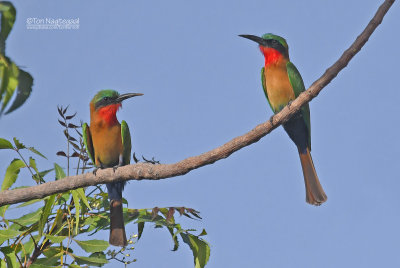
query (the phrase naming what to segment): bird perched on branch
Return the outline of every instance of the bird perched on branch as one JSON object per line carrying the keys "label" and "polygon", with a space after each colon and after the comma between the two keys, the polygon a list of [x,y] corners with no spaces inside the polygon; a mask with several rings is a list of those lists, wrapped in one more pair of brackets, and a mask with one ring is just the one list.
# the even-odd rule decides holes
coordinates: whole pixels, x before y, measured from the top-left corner
{"label": "bird perched on branch", "polygon": [[[288,45],[285,38],[269,33],[260,37],[252,35],[238,35],[251,40],[259,44],[260,50],[264,56],[265,60],[265,65],[261,70],[261,79],[265,95],[274,113],[281,111],[285,106],[289,104],[303,92],[305,88],[301,75],[293,63],[289,59]],[[283,125],[284,129],[295,144],[298,149],[304,177],[306,192],[306,202],[315,205],[320,205],[326,201],[327,197],[319,181],[311,156],[311,138],[310,115],[309,105],[305,104],[296,114]]]}
{"label": "bird perched on branch", "polygon": [[[140,93],[129,93],[120,95],[117,91],[111,90],[100,90],[90,102],[90,127],[85,123],[83,126],[83,137],[85,146],[88,154],[95,166],[94,174],[98,169],[109,168],[113,167],[114,171],[119,167],[130,163],[131,147],[131,139],[129,129],[127,124],[124,120],[120,124],[116,117],[116,113],[122,105],[122,101],[132,97],[144,95]],[[123,218],[122,201],[122,192],[126,182],[114,182],[106,184],[110,201],[110,229],[109,244],[117,246],[126,246],[127,242]]]}

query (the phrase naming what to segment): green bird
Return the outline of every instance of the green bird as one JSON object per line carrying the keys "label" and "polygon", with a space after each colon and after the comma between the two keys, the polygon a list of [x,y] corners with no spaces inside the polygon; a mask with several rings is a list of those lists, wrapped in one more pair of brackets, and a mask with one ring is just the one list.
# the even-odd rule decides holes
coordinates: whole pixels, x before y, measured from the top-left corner
{"label": "green bird", "polygon": [[[294,64],[290,62],[289,55],[288,45],[285,38],[269,33],[260,37],[252,35],[238,35],[240,36],[249,39],[258,43],[260,50],[264,56],[265,60],[265,64],[261,71],[261,79],[264,92],[270,106],[274,113],[278,113],[287,105],[296,98],[305,90],[303,79]],[[298,149],[304,177],[306,192],[306,202],[315,205],[320,205],[326,201],[327,197],[319,181],[311,156],[311,135],[310,114],[309,105],[306,104],[288,121],[283,126],[285,130]]]}
{"label": "green bird", "polygon": [[[111,90],[100,90],[90,102],[90,127],[85,123],[83,126],[83,138],[87,153],[95,166],[94,174],[100,168],[113,168],[114,170],[119,167],[130,163],[131,148],[131,138],[129,129],[127,124],[124,120],[120,124],[116,117],[116,113],[122,105],[122,101],[129,98],[144,95],[140,93],[129,93],[120,95],[117,91]],[[126,182],[114,182],[106,184],[110,201],[110,229],[109,244],[117,246],[126,246],[127,242],[123,217],[122,202],[122,192]]]}

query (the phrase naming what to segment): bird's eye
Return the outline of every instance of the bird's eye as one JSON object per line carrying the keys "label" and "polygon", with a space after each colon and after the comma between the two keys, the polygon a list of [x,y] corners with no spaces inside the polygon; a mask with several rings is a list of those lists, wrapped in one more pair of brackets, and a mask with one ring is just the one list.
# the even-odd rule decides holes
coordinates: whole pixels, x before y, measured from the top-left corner
{"label": "bird's eye", "polygon": [[109,97],[104,97],[103,99],[104,101],[108,101],[109,99]]}

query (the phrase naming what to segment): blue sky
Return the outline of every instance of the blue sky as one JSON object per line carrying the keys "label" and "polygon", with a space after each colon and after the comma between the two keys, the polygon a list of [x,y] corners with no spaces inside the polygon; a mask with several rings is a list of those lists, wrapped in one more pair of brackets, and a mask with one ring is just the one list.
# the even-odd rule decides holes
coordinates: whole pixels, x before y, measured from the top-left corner
{"label": "blue sky", "polygon": [[[17,11],[17,20],[7,42],[7,54],[19,65],[23,66],[35,79],[32,95],[23,107],[0,119],[0,137],[11,139],[15,136],[47,155],[50,160],[38,162],[42,169],[51,167],[53,162],[66,165],[55,153],[66,145],[57,120],[57,105],[70,105],[71,111],[77,111],[79,120],[89,121],[89,101],[98,90],[108,88],[124,92],[142,92],[145,96],[126,101],[117,117],[127,121],[131,129],[133,148],[137,155],[153,156],[163,163],[172,163],[214,148],[266,121],[272,114],[261,89],[260,74],[263,59],[255,43],[239,38],[238,34],[262,34],[270,32],[284,36],[288,41],[291,59],[301,73],[307,87],[333,63],[364,28],[382,1],[318,1],[180,1],[14,1]],[[281,127],[257,143],[239,151],[228,158],[180,177],[157,181],[131,181],[124,190],[130,207],[145,208],[183,205],[201,211],[202,222],[182,220],[187,227],[206,228],[211,246],[211,255],[208,267],[370,267],[399,266],[400,216],[400,179],[398,171],[400,150],[398,117],[400,113],[397,64],[400,54],[397,46],[400,11],[396,2],[368,43],[341,73],[310,103],[313,147],[312,156],[322,184],[329,200],[319,208],[306,204],[302,173],[296,149]],[[147,227],[135,253],[138,267],[192,267],[191,251],[183,244],[179,252],[170,252],[173,246],[167,231]],[[26,18],[79,18],[80,30],[27,30]],[[4,176],[5,169],[14,156],[0,150],[0,176]],[[30,183],[28,173],[21,173],[20,183]],[[136,232],[136,225],[127,225],[127,233]],[[99,238],[107,237],[106,231]]]}

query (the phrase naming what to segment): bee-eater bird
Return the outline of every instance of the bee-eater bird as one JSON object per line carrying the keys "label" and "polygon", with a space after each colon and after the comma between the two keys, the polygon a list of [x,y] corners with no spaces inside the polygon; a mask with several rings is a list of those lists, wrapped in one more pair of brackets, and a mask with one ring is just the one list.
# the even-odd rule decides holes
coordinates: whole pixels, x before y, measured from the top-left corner
{"label": "bee-eater bird", "polygon": [[[131,139],[129,129],[127,124],[124,120],[120,124],[116,117],[116,113],[121,106],[122,101],[129,98],[144,95],[140,93],[129,93],[120,95],[117,91],[111,90],[100,90],[90,102],[90,127],[85,123],[83,126],[83,139],[88,154],[95,166],[94,174],[99,167],[100,169],[112,167],[114,170],[119,167],[130,163],[131,148]],[[126,246],[127,242],[123,217],[122,202],[122,192],[126,182],[114,182],[106,184],[110,201],[110,229],[109,244],[116,246]]]}
{"label": "bee-eater bird", "polygon": [[[264,56],[265,60],[265,65],[261,70],[261,79],[265,95],[274,113],[277,113],[299,96],[305,89],[304,83],[300,74],[294,64],[290,61],[289,56],[288,45],[285,38],[269,33],[260,37],[252,35],[238,35],[251,40],[259,44],[260,50]],[[298,149],[304,177],[306,192],[306,202],[315,205],[320,205],[328,199],[319,181],[311,156],[311,138],[310,113],[308,102],[289,120],[283,126],[285,130]]]}

